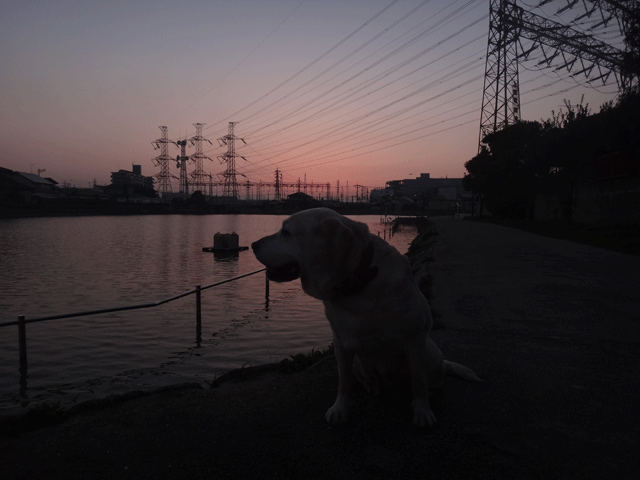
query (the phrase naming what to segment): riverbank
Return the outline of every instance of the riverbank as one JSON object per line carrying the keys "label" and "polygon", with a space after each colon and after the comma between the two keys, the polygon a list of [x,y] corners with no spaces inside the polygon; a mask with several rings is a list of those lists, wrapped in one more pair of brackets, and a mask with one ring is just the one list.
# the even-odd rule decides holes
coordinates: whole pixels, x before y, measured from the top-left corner
{"label": "riverbank", "polygon": [[468,365],[485,381],[480,385],[449,377],[432,401],[438,427],[422,431],[412,428],[407,397],[371,398],[358,389],[352,421],[341,429],[327,428],[323,414],[333,401],[337,385],[336,365],[330,356],[306,370],[287,374],[268,368],[258,371],[247,370],[214,389],[183,388],[102,404],[77,413],[60,424],[0,438],[3,478],[296,478],[607,478],[634,478],[638,445],[636,430],[640,420],[635,404],[640,391],[634,375],[640,366],[640,334],[637,327],[639,258],[493,225],[434,218],[438,235],[426,267],[432,279],[432,306],[441,313],[443,326],[432,334],[447,358]]}
{"label": "riverbank", "polygon": [[326,206],[344,215],[421,215],[425,216],[449,214],[453,215],[453,211],[431,210],[419,207],[413,208],[407,206],[398,211],[395,206],[375,205],[367,203],[335,202],[318,203],[313,205],[288,202],[254,202],[240,201],[230,204],[174,202],[174,203],[132,203],[108,202],[73,202],[57,204],[24,204],[9,206],[0,204],[0,219],[46,217],[137,215],[202,215],[225,214],[260,215],[289,215],[314,206]]}

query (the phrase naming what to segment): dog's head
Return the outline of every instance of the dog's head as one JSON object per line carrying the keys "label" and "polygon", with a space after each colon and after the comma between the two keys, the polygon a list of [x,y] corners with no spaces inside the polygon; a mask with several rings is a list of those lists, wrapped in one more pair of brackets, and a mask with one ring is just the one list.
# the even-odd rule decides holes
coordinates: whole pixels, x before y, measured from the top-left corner
{"label": "dog's head", "polygon": [[351,220],[327,208],[316,208],[303,211],[293,215],[284,221],[280,230],[274,234],[263,238],[252,244],[252,248],[258,260],[267,267],[267,275],[269,279],[278,282],[286,282],[300,278],[304,291],[317,299],[325,300],[331,297],[337,285],[348,280],[357,269],[369,240],[368,228],[366,224]]}

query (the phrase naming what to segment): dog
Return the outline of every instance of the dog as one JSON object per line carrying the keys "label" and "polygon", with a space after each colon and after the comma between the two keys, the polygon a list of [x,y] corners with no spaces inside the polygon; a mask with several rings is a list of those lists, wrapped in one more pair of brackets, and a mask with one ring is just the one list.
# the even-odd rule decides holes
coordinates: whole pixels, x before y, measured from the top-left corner
{"label": "dog", "polygon": [[429,403],[429,388],[440,388],[446,374],[450,373],[471,381],[481,381],[471,369],[444,359],[440,350],[428,335],[432,324],[429,306],[413,277],[408,258],[377,236],[370,233],[366,224],[349,219],[327,208],[314,208],[294,214],[284,221],[280,230],[251,244],[257,259],[266,266],[268,279],[277,282],[289,282],[299,278],[305,293],[323,302],[326,316],[332,328],[339,378],[337,399],[325,416],[328,423],[333,426],[347,422],[354,381],[357,377],[369,393],[378,394],[382,387],[394,385],[399,379],[411,382],[413,422],[417,427],[432,426],[437,422]]}

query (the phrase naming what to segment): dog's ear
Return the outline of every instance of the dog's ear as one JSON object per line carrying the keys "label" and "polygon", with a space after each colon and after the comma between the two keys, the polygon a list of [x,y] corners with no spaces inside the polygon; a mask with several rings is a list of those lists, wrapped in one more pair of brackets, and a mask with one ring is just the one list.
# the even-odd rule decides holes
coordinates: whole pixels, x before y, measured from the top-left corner
{"label": "dog's ear", "polygon": [[307,253],[303,262],[303,272],[301,276],[302,285],[305,292],[314,297],[322,300],[330,298],[336,285],[349,278],[357,267],[368,235],[368,226],[342,217],[328,216],[320,220],[310,233],[317,248],[302,249]]}
{"label": "dog's ear", "polygon": [[351,272],[358,263],[362,252],[367,243],[369,230],[366,224],[350,220],[346,218],[328,217],[321,222],[318,228],[318,234],[324,238],[327,251],[328,258],[336,266]]}
{"label": "dog's ear", "polygon": [[329,260],[336,260],[340,262],[342,257],[348,254],[354,240],[354,232],[342,222],[341,219],[334,217],[327,217],[318,225],[316,233],[324,240],[325,246],[325,252]]}

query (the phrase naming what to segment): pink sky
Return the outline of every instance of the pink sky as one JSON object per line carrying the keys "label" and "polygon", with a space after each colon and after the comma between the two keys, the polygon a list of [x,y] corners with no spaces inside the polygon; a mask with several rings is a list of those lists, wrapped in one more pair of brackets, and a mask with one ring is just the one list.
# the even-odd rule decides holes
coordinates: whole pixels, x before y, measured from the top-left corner
{"label": "pink sky", "polygon": [[[159,125],[167,125],[171,139],[195,135],[194,122],[206,123],[203,133],[215,145],[204,150],[214,161],[205,163],[205,171],[217,174],[226,168],[216,158],[227,150],[216,141],[227,133],[228,121],[238,122],[234,133],[249,145],[237,144],[238,168],[251,182],[272,181],[277,167],[288,183],[303,179],[319,183],[382,186],[388,180],[409,178],[428,172],[433,177],[463,177],[464,165],[477,151],[488,26],[489,0],[430,1],[390,0],[277,0],[104,2],[90,1],[6,1],[0,9],[0,99],[0,144],[2,148],[0,166],[26,172],[46,169],[43,175],[79,186],[110,183],[110,172],[140,164],[146,176],[160,172],[151,160],[159,154],[150,143],[160,137]],[[615,84],[586,89],[584,79],[561,79],[551,71],[543,75],[533,63],[521,64],[520,79],[523,120],[540,120],[559,110],[565,98],[576,104],[582,95],[595,113],[605,101],[615,98]],[[540,12],[551,17],[565,2],[553,2]],[[174,159],[180,150],[172,146],[168,152]],[[610,29],[601,34],[614,38]]]}

